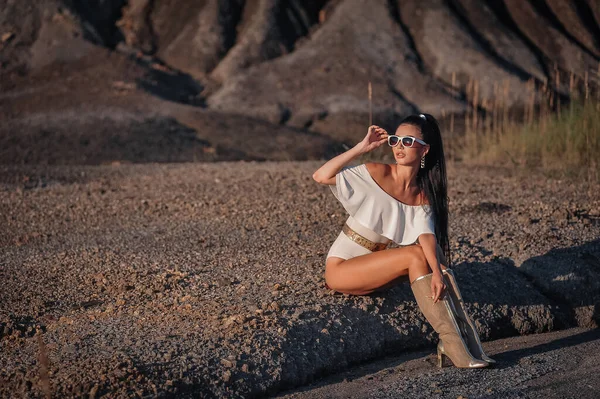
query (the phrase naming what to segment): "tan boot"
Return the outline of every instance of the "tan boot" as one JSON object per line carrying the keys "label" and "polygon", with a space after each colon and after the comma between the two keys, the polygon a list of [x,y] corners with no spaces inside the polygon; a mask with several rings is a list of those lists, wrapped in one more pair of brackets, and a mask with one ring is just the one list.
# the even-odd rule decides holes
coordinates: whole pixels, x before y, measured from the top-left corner
{"label": "tan boot", "polygon": [[433,328],[439,335],[440,341],[438,345],[438,366],[442,368],[444,356],[448,357],[456,367],[463,368],[477,368],[488,367],[488,363],[474,358],[468,350],[467,345],[460,332],[451,301],[445,296],[436,303],[434,303],[431,297],[431,285],[432,273],[416,278],[416,280],[410,285],[420,309]]}
{"label": "tan boot", "polygon": [[453,270],[447,269],[443,271],[447,286],[447,294],[454,305],[459,326],[467,343],[469,350],[474,357],[490,363],[495,363],[497,362],[485,354],[478,334],[474,324],[466,311],[463,299],[457,284]]}

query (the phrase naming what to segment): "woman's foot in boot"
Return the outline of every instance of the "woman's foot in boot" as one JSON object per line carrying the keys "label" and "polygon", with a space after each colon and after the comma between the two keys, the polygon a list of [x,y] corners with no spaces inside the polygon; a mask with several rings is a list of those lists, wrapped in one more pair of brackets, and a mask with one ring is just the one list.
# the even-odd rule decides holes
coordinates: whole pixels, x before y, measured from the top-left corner
{"label": "woman's foot in boot", "polygon": [[432,274],[428,274],[415,279],[411,285],[415,298],[420,309],[425,317],[439,335],[440,339],[438,346],[438,364],[442,365],[443,356],[447,356],[457,368],[480,368],[489,366],[487,362],[477,359],[469,352],[467,345],[460,331],[452,304],[446,295],[435,304],[430,296],[431,292],[431,280]]}

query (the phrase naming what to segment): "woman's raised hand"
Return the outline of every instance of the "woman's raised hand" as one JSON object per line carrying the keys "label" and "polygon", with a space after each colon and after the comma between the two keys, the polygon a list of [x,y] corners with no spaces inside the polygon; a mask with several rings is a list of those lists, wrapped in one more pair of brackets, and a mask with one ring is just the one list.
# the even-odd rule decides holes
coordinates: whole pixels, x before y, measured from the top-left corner
{"label": "woman's raised hand", "polygon": [[336,176],[342,168],[355,158],[378,147],[387,140],[388,134],[384,129],[374,125],[369,127],[366,137],[352,148],[333,158],[320,167],[317,171],[313,173],[313,179],[321,184],[334,185],[336,184]]}
{"label": "woman's raised hand", "polygon": [[360,144],[364,152],[369,152],[377,148],[381,145],[386,142],[388,135],[387,131],[380,127],[375,125],[371,125],[368,129],[367,134]]}

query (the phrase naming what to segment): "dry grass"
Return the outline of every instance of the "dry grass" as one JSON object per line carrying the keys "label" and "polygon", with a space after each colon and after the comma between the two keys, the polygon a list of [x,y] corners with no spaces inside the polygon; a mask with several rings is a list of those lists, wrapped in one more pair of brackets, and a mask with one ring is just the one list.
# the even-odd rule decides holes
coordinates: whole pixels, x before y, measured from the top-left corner
{"label": "dry grass", "polygon": [[482,135],[467,146],[464,151],[471,152],[470,158],[477,162],[509,162],[514,165],[530,168],[538,168],[555,173],[561,171],[567,174],[582,172],[597,179],[600,172],[600,163],[597,158],[600,148],[600,103],[571,103],[567,109],[541,120],[512,129],[508,129],[495,136]]}
{"label": "dry grass", "polygon": [[[519,107],[510,106],[509,96],[514,95],[507,81],[494,83],[491,96],[486,98],[481,95],[480,82],[472,80],[460,85],[454,73],[451,77],[451,90],[456,97],[464,98],[468,104],[467,111],[461,115],[443,112],[439,115],[447,160],[449,165],[459,162],[476,165],[490,165],[514,168],[527,173],[533,169],[547,175],[560,178],[567,177],[583,178],[589,182],[600,181],[600,79],[600,63],[597,71],[589,72],[582,76],[554,69],[552,79],[542,82],[531,79],[527,85],[527,91],[521,99]],[[357,159],[357,163],[372,162],[394,162],[389,146],[385,145]],[[369,86],[368,95],[370,104],[372,94]],[[369,123],[373,123],[369,112]]]}
{"label": "dry grass", "polygon": [[[581,78],[571,73],[561,75],[557,69],[552,84],[529,81],[526,103],[519,109],[506,106],[510,89],[507,84],[495,84],[493,99],[482,99],[479,95],[479,85],[477,81],[469,81],[464,90],[470,108],[461,121],[461,129],[456,129],[454,115],[442,118],[451,140],[446,140],[448,157],[452,161],[462,161],[474,164],[512,166],[526,170],[533,168],[560,177],[582,177],[588,180],[598,181],[600,177],[600,162],[597,155],[600,151],[600,89],[597,82],[591,83],[588,74]],[[597,77],[600,82],[600,66]]]}

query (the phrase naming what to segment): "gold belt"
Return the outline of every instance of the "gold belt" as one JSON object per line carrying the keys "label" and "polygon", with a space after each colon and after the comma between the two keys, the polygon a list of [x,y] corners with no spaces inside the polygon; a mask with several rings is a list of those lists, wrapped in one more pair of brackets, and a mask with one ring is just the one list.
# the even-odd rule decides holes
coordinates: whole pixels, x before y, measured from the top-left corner
{"label": "gold belt", "polygon": [[380,243],[374,242],[366,238],[350,228],[346,223],[342,230],[345,235],[351,240],[362,246],[367,249],[373,252],[383,250],[387,248],[388,244],[384,243]]}

